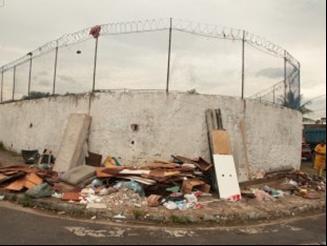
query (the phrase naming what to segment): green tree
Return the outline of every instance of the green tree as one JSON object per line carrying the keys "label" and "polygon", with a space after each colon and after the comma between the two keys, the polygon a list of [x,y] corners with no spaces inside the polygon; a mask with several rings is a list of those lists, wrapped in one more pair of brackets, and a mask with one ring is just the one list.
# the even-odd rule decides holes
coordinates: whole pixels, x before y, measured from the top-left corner
{"label": "green tree", "polygon": [[30,95],[27,95],[22,98],[23,99],[36,99],[40,98],[49,97],[51,96],[50,93],[46,92],[32,91],[31,90]]}
{"label": "green tree", "polygon": [[[305,115],[313,112],[312,110],[308,108],[308,105],[310,105],[312,100],[304,101],[302,93],[301,95],[296,95],[294,92],[290,91],[286,94],[286,96],[281,97],[281,101],[283,106],[296,110],[300,111],[303,114],[301,115]],[[312,120],[312,119],[305,117],[302,118],[305,120]]]}

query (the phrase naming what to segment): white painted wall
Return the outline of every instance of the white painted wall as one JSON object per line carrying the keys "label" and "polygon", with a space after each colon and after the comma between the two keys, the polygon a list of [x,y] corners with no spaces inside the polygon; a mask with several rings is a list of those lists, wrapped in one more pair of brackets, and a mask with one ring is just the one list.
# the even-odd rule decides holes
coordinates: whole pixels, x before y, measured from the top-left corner
{"label": "white painted wall", "polygon": [[[298,112],[271,105],[266,105],[251,101],[243,102],[240,98],[212,95],[198,95],[176,92],[172,92],[167,95],[164,91],[117,90],[96,93],[91,99],[90,113],[92,117],[89,145],[90,150],[105,155],[111,155],[119,158],[124,164],[141,163],[147,160],[158,159],[169,159],[171,154],[177,154],[192,157],[202,156],[209,161],[209,154],[205,113],[206,108],[221,108],[224,126],[230,133],[234,157],[240,181],[246,180],[254,175],[259,169],[268,170],[283,166],[292,166],[299,169],[301,155],[302,117]],[[0,105],[0,141],[13,150],[18,152],[22,149],[39,149],[48,148],[53,150],[55,155],[58,151],[69,113],[89,113],[90,94],[76,95],[62,96],[9,103]],[[138,131],[132,131],[131,124],[138,124]]]}

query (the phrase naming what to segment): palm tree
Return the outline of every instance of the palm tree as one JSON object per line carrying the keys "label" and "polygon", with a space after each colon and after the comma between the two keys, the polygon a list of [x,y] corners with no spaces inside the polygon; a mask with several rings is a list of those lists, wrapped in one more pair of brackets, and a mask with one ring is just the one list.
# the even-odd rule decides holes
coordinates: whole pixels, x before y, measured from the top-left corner
{"label": "palm tree", "polygon": [[[313,112],[312,110],[307,107],[307,106],[311,104],[311,100],[309,100],[305,102],[303,102],[303,95],[296,95],[294,92],[290,91],[286,94],[286,98],[285,96],[282,96],[280,99],[282,105],[289,108],[300,111],[303,114],[301,115],[305,115]],[[303,117],[303,120],[312,120],[312,119],[305,117]]]}

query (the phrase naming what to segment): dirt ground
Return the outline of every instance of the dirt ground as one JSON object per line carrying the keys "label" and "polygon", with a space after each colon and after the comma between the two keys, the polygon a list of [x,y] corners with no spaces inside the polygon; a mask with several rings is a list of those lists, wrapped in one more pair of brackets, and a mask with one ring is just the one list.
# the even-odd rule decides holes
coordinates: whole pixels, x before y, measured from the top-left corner
{"label": "dirt ground", "polygon": [[[301,168],[302,171],[307,173],[311,175],[316,174],[316,170],[313,167],[313,161],[302,161]],[[324,170],[323,175],[325,178],[326,176],[326,170]]]}
{"label": "dirt ground", "polygon": [[10,166],[11,165],[24,164],[23,158],[19,154],[11,152],[1,149],[0,150],[0,167]]}

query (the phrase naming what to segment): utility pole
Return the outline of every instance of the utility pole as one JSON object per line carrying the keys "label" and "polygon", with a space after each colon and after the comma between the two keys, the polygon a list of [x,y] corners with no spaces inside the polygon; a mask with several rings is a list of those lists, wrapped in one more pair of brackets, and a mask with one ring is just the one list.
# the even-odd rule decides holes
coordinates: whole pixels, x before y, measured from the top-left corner
{"label": "utility pole", "polygon": [[55,55],[54,68],[53,83],[53,88],[52,92],[53,96],[55,94],[56,86],[56,81],[57,67],[58,51],[58,40],[57,43],[55,50]]}
{"label": "utility pole", "polygon": [[168,55],[168,60],[167,69],[167,73],[166,90],[167,95],[169,93],[169,89],[170,73],[170,67],[171,51],[172,35],[172,18],[170,18],[169,36]]}
{"label": "utility pole", "polygon": [[245,61],[245,30],[243,30],[242,43],[242,78],[241,93],[241,98],[244,99],[244,77],[245,63],[244,65]]}

